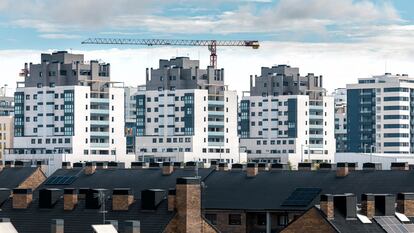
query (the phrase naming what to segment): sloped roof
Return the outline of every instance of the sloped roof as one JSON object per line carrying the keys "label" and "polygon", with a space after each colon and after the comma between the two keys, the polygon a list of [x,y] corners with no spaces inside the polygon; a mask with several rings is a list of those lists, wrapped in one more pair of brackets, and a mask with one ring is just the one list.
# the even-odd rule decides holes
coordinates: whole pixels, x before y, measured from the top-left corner
{"label": "sloped roof", "polygon": [[0,188],[6,188],[11,189],[16,188],[30,176],[39,168],[33,167],[14,167],[12,168],[3,168],[0,172]]}

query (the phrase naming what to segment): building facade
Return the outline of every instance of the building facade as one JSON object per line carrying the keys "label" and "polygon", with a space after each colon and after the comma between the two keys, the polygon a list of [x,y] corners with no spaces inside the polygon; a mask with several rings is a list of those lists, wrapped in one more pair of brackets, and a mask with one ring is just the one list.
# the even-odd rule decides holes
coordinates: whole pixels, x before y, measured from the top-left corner
{"label": "building facade", "polygon": [[240,147],[245,149],[249,160],[259,162],[279,162],[296,164],[301,161],[324,162],[332,162],[335,151],[334,124],[334,104],[333,97],[326,95],[322,85],[322,77],[311,74],[300,76],[299,69],[284,65],[280,65],[268,68],[263,66],[260,76],[254,77],[254,84],[252,76],[250,83],[250,95],[243,95],[240,105],[239,116]]}
{"label": "building facade", "polygon": [[375,76],[368,78],[363,78],[359,79],[357,84],[351,84],[347,85],[347,104],[348,108],[347,115],[347,128],[348,138],[347,143],[348,147],[347,152],[361,152],[365,153],[369,152],[399,154],[409,154],[414,152],[414,127],[413,123],[414,115],[414,79],[405,74],[401,75],[393,75],[386,73],[385,75]]}
{"label": "building facade", "polygon": [[335,131],[336,147],[336,151],[339,152],[343,152],[347,151],[347,117],[346,119],[347,113],[347,103],[346,105],[347,98],[346,94],[347,92],[346,88],[338,88],[333,92],[335,107]]}
{"label": "building facade", "polygon": [[[5,96],[0,96],[0,116],[8,116],[13,115],[14,109],[14,99],[13,97]],[[4,87],[3,87],[4,89],[6,88]]]}
{"label": "building facade", "polygon": [[126,145],[126,149],[127,153],[135,153],[135,147],[136,141],[135,143],[136,135],[136,105],[135,94],[138,90],[139,87],[133,87],[129,86],[124,88],[125,94],[124,106],[125,112],[125,129]]}
{"label": "building facade", "polygon": [[13,146],[14,123],[14,119],[13,116],[0,116],[0,160],[2,160],[6,149],[8,148],[12,148]]}
{"label": "building facade", "polygon": [[237,91],[229,91],[224,84],[224,70],[210,67],[206,69],[199,69],[199,61],[190,59],[186,57],[180,57],[169,60],[160,60],[158,69],[147,70],[146,90],[138,91],[136,97],[137,115],[136,119],[137,129],[136,149],[139,159],[159,161],[203,161],[208,163],[212,160],[219,160],[231,163],[246,161],[240,156],[237,134]]}
{"label": "building facade", "polygon": [[116,83],[110,81],[110,65],[96,61],[85,62],[83,55],[68,53],[63,51],[50,54],[41,54],[41,64],[31,64],[25,67],[27,71],[24,82],[19,82],[15,94],[14,148],[9,151],[8,159],[17,159],[22,160],[26,159],[45,160],[59,167],[62,161],[108,161],[125,159],[124,113],[124,87],[117,87]]}

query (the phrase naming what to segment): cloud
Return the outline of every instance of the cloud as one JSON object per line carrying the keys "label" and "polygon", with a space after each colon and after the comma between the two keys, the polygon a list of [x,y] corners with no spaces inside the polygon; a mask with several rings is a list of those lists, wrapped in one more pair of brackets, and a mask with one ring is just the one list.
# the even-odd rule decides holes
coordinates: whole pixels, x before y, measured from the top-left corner
{"label": "cloud", "polygon": [[77,39],[82,37],[78,35],[68,34],[57,33],[55,34],[43,34],[39,35],[39,37],[47,39],[62,39],[60,40],[69,39]]}

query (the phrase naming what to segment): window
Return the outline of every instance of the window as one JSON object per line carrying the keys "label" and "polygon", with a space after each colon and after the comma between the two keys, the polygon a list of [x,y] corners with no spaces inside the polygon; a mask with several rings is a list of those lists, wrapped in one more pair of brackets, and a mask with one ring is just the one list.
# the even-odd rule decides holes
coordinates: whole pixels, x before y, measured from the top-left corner
{"label": "window", "polygon": [[241,215],[239,214],[229,214],[229,225],[241,225]]}
{"label": "window", "polygon": [[217,225],[217,214],[205,214],[205,218],[213,225]]}

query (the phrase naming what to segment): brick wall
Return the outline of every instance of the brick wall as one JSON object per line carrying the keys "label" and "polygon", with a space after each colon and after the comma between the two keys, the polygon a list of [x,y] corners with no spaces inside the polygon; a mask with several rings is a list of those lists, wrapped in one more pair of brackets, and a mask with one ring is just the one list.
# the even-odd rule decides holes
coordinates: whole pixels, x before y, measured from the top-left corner
{"label": "brick wall", "polygon": [[281,231],[281,233],[304,233],[302,232],[311,233],[318,233],[322,232],[327,233],[334,233],[336,232],[334,228],[330,225],[319,210],[314,207],[310,209],[295,221],[291,222],[286,228]]}
{"label": "brick wall", "polygon": [[19,185],[18,188],[29,188],[33,190],[34,190],[42,183],[46,180],[46,176],[45,175],[41,170],[40,168],[37,168],[35,172],[31,174],[28,178]]}

